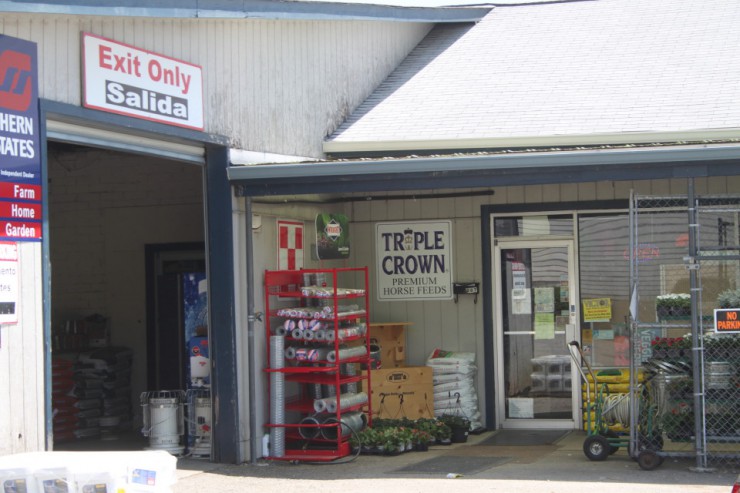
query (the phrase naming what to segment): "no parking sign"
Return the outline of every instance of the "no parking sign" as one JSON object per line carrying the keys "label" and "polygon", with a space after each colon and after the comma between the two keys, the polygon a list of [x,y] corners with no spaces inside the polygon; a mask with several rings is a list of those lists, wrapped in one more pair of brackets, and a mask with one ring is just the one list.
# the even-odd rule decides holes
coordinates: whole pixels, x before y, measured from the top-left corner
{"label": "no parking sign", "polygon": [[720,333],[740,333],[740,308],[732,308],[728,309],[714,309],[715,332]]}

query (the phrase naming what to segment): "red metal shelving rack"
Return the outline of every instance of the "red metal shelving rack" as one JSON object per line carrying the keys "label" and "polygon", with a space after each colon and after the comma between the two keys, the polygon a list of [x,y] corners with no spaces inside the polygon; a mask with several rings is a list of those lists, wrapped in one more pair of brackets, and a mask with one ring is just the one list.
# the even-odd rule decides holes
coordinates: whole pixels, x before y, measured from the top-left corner
{"label": "red metal shelving rack", "polygon": [[[316,318],[305,315],[286,316],[282,310],[291,303],[306,307],[315,299],[331,300],[331,317],[321,319],[334,333],[333,342],[308,341],[293,338],[290,333],[285,335],[285,342],[310,348],[321,347],[337,351],[347,342],[365,346],[365,354],[339,361],[317,360],[306,362],[297,362],[277,369],[268,350],[266,373],[278,372],[283,373],[286,385],[291,384],[295,389],[290,395],[286,395],[282,404],[286,413],[290,415],[290,423],[267,423],[266,428],[283,428],[285,432],[285,453],[281,456],[272,455],[275,449],[271,444],[271,454],[267,459],[276,460],[327,462],[350,455],[349,436],[342,436],[342,414],[357,411],[364,412],[369,426],[372,418],[369,412],[370,371],[358,371],[356,375],[341,374],[341,366],[347,364],[361,364],[368,368],[370,363],[369,346],[369,288],[367,268],[304,269],[295,271],[265,271],[266,341],[271,337],[286,319],[309,320]],[[325,414],[335,418],[332,423],[311,424],[299,423],[302,418],[316,414],[308,388],[315,385],[332,386],[336,395],[337,412]],[[342,408],[341,399],[343,385],[361,382],[368,397],[367,403]],[[323,276],[330,296],[318,296],[306,294],[301,289],[305,275]],[[365,324],[364,335],[341,338],[339,330],[346,323]],[[360,309],[346,316],[340,314],[341,302],[347,301],[364,304]],[[299,431],[315,428],[317,437],[305,438]],[[336,439],[328,439],[321,436],[321,432],[332,429]],[[349,290],[343,283],[358,284],[362,287]]]}

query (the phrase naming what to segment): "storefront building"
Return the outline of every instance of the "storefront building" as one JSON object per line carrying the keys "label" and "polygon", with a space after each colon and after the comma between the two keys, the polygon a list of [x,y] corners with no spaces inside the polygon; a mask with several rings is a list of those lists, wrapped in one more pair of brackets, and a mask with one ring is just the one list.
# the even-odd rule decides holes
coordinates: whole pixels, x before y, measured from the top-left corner
{"label": "storefront building", "polygon": [[[473,21],[488,9],[401,9],[384,7],[284,4],[256,1],[231,10],[218,4],[179,5],[153,4],[145,9],[124,1],[90,6],[83,2],[21,4],[7,1],[3,6],[2,41],[17,39],[35,44],[38,77],[34,80],[39,109],[36,155],[41,157],[39,191],[43,191],[43,214],[25,222],[38,226],[34,242],[18,242],[18,320],[2,324],[0,359],[3,394],[11,396],[2,407],[1,454],[63,448],[67,442],[99,437],[106,431],[91,413],[81,418],[74,405],[101,397],[90,390],[73,387],[72,360],[86,350],[116,348],[116,354],[98,353],[102,363],[126,363],[105,389],[116,393],[110,409],[99,409],[108,424],[128,428],[138,433],[143,419],[139,396],[149,391],[184,390],[191,384],[183,327],[207,284],[209,317],[194,319],[194,335],[207,328],[213,413],[213,461],[238,462],[250,459],[250,428],[261,431],[248,409],[261,406],[261,398],[249,399],[250,341],[246,331],[244,243],[243,212],[232,207],[232,191],[225,172],[231,160],[266,162],[303,160],[321,157],[321,141],[411,50],[435,22]],[[3,64],[3,80],[20,87],[18,67]],[[16,111],[5,105],[4,115]]]}
{"label": "storefront building", "polygon": [[[406,353],[409,363],[422,366],[435,349],[475,353],[482,420],[486,428],[582,428],[580,376],[572,366],[567,343],[577,341],[595,368],[629,368],[631,360],[646,361],[653,337],[681,338],[691,332],[691,325],[645,330],[646,339],[630,348],[631,269],[640,265],[640,298],[632,317],[661,325],[655,306],[660,296],[691,292],[688,267],[689,225],[686,198],[692,185],[699,196],[734,195],[738,176],[734,105],[720,96],[726,75],[693,70],[706,56],[700,47],[734,35],[724,20],[737,19],[738,9],[713,4],[690,18],[724,19],[709,29],[684,33],[685,10],[667,2],[647,6],[633,2],[566,3],[497,7],[475,25],[437,26],[323,145],[329,159],[322,162],[229,168],[229,176],[249,209],[268,201],[324,201],[323,209],[351,217],[352,254],[350,265],[372,265],[373,317],[383,321],[410,321]],[[429,222],[450,221],[452,278],[446,285],[423,270],[421,257],[388,267],[387,257],[404,248],[383,241],[388,223],[413,236]],[[732,206],[698,225],[705,243],[728,254],[739,244]],[[721,290],[738,286],[734,259],[725,268],[708,271],[700,307],[709,319]],[[637,244],[630,234],[631,197],[663,197],[664,207],[645,224]],[[671,38],[682,31],[681,62]],[[472,285],[475,296],[457,290]],[[318,195],[300,199],[305,190]]]}
{"label": "storefront building", "polygon": [[[725,88],[740,60],[731,50],[736,6],[705,5],[690,14],[673,1],[647,7],[634,0],[620,2],[529,4],[484,8],[419,9],[302,3],[246,2],[244,10],[226,11],[200,2],[198,8],[127,8],[115,17],[78,3],[42,4],[33,12],[2,4],[1,34],[37,43],[44,204],[41,241],[20,244],[22,316],[16,325],[2,325],[0,359],[6,377],[0,383],[23,408],[4,406],[0,454],[57,448],[52,404],[55,354],[80,351],[84,325],[106,319],[110,346],[132,348],[130,427],[140,427],[139,394],[188,386],[178,318],[182,318],[183,287],[207,279],[213,437],[212,461],[241,462],[257,458],[268,417],[263,272],[286,268],[278,241],[281,224],[298,224],[303,232],[302,267],[370,267],[371,322],[407,322],[406,364],[422,366],[435,348],[476,353],[480,422],[486,427],[580,429],[578,375],[562,373],[556,393],[535,393],[534,360],[542,356],[567,357],[567,343],[578,339],[598,367],[626,366],[624,343],[629,305],[629,200],[631,195],[685,195],[691,178],[701,194],[733,194],[740,184],[736,138],[740,115]],[[417,275],[421,259],[384,262],[382,235],[394,231],[423,231],[428,224],[443,225],[453,242],[444,247],[446,279]],[[170,84],[181,99],[134,97],[125,88],[103,100],[93,100],[83,76],[93,63],[114,73],[98,75],[126,86],[137,71],[137,55],[174,63]],[[655,287],[652,297],[670,290],[664,273],[683,263],[682,213],[674,213],[674,228],[657,235],[643,255],[665,286]],[[339,261],[315,258],[316,218],[322,213],[349,218],[350,253]],[[185,102],[202,108],[202,121],[173,122],[105,106],[129,98],[173,114],[200,70],[203,97]],[[675,54],[676,33],[691,14],[713,20],[686,34],[686,53]],[[97,47],[98,59],[86,60],[83,39]],[[609,313],[598,312],[599,300],[608,300]],[[692,68],[700,62],[709,69],[697,75]],[[394,284],[399,269],[410,276]],[[454,286],[476,286],[474,294]],[[631,23],[638,10],[642,25]],[[426,250],[440,246],[428,239]]]}

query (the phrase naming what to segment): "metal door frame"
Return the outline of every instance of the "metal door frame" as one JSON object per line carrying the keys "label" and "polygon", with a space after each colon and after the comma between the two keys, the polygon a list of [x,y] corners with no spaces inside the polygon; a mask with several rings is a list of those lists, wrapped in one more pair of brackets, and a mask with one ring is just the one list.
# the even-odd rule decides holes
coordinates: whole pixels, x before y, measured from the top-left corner
{"label": "metal door frame", "polygon": [[[569,420],[546,420],[542,419],[520,420],[507,419],[505,411],[504,359],[503,346],[504,332],[499,328],[503,327],[501,290],[502,274],[500,270],[501,249],[566,247],[568,251],[568,271],[569,281],[570,319],[565,332],[566,343],[575,340],[580,342],[579,320],[580,320],[578,280],[577,273],[576,242],[575,238],[549,238],[541,237],[525,239],[519,237],[510,239],[493,239],[492,262],[494,278],[493,289],[494,316],[493,320],[495,404],[496,428],[523,429],[580,429],[581,417],[581,403],[580,378],[576,370],[575,365],[571,365],[573,418]],[[564,347],[564,354],[568,354],[567,347]]]}

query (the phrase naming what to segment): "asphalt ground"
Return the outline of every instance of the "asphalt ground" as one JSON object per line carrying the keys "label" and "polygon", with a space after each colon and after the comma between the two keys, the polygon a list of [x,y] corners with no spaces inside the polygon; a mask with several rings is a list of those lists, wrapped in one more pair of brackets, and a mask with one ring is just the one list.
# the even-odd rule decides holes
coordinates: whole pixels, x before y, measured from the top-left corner
{"label": "asphalt ground", "polygon": [[468,493],[486,492],[617,493],[640,492],[651,493],[676,492],[729,493],[737,475],[733,468],[696,471],[696,457],[678,458],[666,457],[662,465],[651,471],[643,471],[623,448],[603,462],[588,461],[583,452],[584,432],[572,432],[552,443],[540,445],[489,445],[493,432],[471,435],[466,443],[431,447],[427,452],[409,452],[394,456],[361,455],[326,463],[294,463],[286,461],[260,461],[238,465],[215,464],[203,459],[178,458],[178,480],[172,489],[174,493],[211,492],[241,492],[249,491],[282,493],[303,492],[338,493],[391,493],[402,492],[447,493],[461,491]]}

